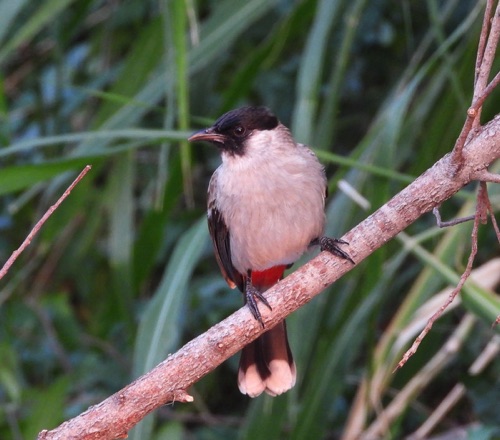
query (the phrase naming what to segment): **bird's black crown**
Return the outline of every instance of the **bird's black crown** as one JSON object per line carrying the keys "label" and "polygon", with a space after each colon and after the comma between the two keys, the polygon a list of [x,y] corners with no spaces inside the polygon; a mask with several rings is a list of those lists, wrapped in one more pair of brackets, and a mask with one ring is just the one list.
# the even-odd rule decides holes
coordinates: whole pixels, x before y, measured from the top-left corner
{"label": "bird's black crown", "polygon": [[270,130],[276,127],[279,123],[278,118],[266,107],[260,106],[258,107],[244,107],[229,111],[220,117],[213,126],[218,133],[224,134],[228,134],[239,126],[246,134],[254,130]]}

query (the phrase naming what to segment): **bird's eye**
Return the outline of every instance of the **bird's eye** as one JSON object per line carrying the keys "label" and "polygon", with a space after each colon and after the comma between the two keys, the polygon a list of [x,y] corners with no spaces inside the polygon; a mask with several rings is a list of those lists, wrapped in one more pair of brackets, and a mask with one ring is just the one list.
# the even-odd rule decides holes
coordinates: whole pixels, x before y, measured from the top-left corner
{"label": "bird's eye", "polygon": [[236,136],[240,137],[244,135],[246,131],[244,127],[240,126],[236,126],[233,130],[233,132]]}

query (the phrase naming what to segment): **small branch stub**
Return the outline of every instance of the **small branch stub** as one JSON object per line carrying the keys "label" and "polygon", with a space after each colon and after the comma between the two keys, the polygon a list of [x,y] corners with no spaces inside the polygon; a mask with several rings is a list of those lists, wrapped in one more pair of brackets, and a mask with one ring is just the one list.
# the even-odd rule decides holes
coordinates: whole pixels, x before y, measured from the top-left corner
{"label": "small branch stub", "polygon": [[173,402],[192,403],[194,400],[193,396],[189,395],[185,390],[176,390],[172,393],[174,393],[174,398]]}

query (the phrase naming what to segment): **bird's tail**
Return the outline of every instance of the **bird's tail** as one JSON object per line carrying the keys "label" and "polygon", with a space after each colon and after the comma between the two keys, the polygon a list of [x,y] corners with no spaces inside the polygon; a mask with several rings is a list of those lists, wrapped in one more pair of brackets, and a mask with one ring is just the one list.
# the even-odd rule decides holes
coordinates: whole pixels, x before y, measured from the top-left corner
{"label": "bird's tail", "polygon": [[[255,398],[264,391],[269,395],[274,396],[284,393],[293,387],[296,381],[296,368],[288,341],[285,321],[282,321],[248,345],[242,350],[239,367],[238,378],[238,385],[241,392]],[[278,266],[262,272],[252,272],[252,285],[263,292],[273,285],[282,277],[286,266]]]}

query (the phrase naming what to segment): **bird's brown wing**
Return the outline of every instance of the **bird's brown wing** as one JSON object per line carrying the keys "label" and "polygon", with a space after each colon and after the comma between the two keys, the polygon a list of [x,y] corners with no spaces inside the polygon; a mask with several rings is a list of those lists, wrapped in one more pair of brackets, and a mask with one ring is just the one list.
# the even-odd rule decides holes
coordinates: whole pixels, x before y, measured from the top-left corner
{"label": "bird's brown wing", "polygon": [[231,259],[230,236],[230,232],[221,213],[217,208],[215,204],[214,193],[215,181],[216,183],[216,172],[210,180],[208,202],[208,226],[214,249],[217,262],[223,276],[228,284],[231,288],[238,287],[242,292],[244,289],[244,277],[234,267]]}

